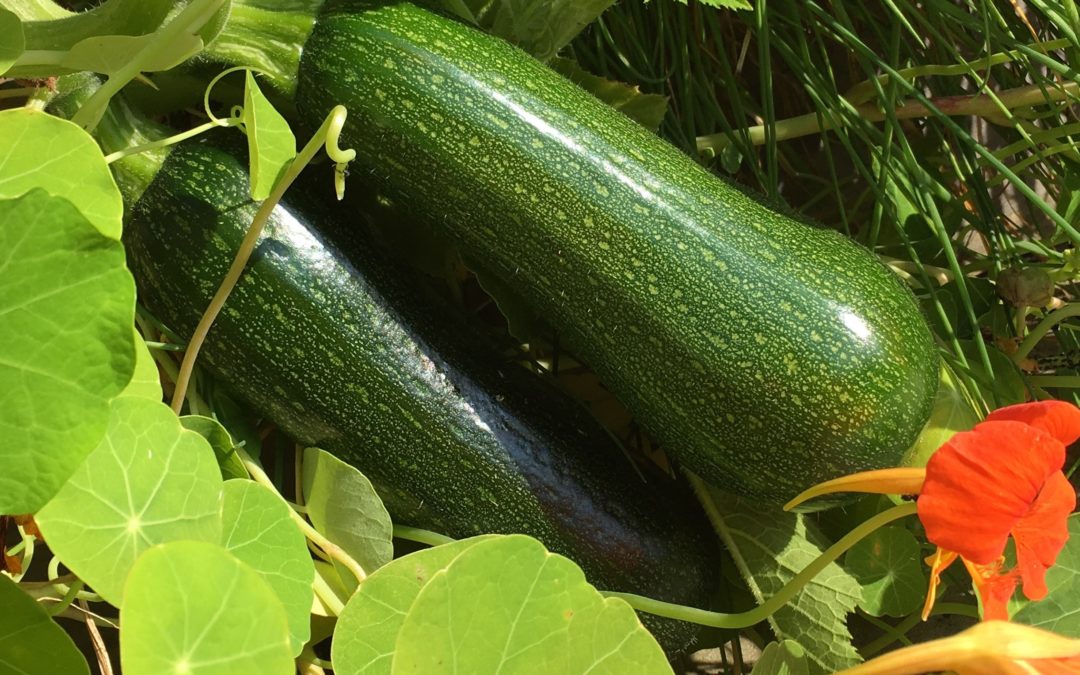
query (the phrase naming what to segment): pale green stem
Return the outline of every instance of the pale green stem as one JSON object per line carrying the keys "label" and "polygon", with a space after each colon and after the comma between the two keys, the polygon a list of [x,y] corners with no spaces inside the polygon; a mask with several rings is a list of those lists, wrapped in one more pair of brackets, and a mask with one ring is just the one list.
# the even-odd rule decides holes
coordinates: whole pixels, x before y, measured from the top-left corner
{"label": "pale green stem", "polygon": [[635,609],[657,615],[717,628],[734,629],[749,627],[766,619],[783,606],[818,575],[822,570],[859,541],[884,525],[917,512],[916,504],[912,502],[896,506],[874,516],[858,526],[827,549],[774,595],[757,607],[749,611],[735,614],[722,613],[693,608],[626,593],[602,591],[603,596],[622,598]]}
{"label": "pale green stem", "polygon": [[[346,552],[312,527],[302,516],[290,508],[289,513],[291,518],[305,535],[310,540],[319,546],[332,558],[346,567],[356,579],[358,583],[363,581],[367,576],[361,565]],[[277,489],[273,482],[258,463],[248,455],[243,448],[237,447],[235,451],[254,481],[278,493]]]}
{"label": "pale green stem", "polygon": [[183,141],[215,128],[237,126],[241,123],[239,119],[231,118],[219,118],[193,128],[187,131],[148,143],[140,145],[128,147],[105,156],[105,161],[110,164],[131,155],[169,146]]}
{"label": "pale green stem", "polygon": [[343,150],[337,145],[346,114],[345,108],[339,105],[332,109],[323,124],[291,163],[270,194],[260,205],[225,277],[200,320],[188,344],[177,379],[171,408],[179,415],[196,359],[210,328],[239,279],[273,210],[301,171],[324,145],[330,158],[337,163],[335,185],[340,200],[344,186],[344,165],[355,157],[354,150]]}
{"label": "pale green stem", "polygon": [[[951,116],[978,116],[994,121],[1000,119],[1000,108],[1012,109],[1065,100],[1076,96],[1080,91],[1080,83],[1066,82],[1060,88],[1046,89],[1037,85],[1028,85],[1004,91],[995,95],[985,94],[966,96],[954,96],[930,99],[930,103],[943,114]],[[840,120],[839,116],[820,117],[816,112],[778,121],[774,125],[774,138],[778,141],[802,137],[834,128],[834,120]],[[934,116],[934,112],[922,101],[908,101],[903,103],[892,112],[896,119],[910,119]],[[697,137],[697,146],[699,153],[708,150],[719,152],[733,141],[726,132]],[[878,105],[861,104],[853,107],[854,111],[867,121],[878,122],[885,120],[887,115]],[[766,125],[754,125],[738,133],[745,133],[754,145],[765,144]]]}
{"label": "pale green stem", "polygon": [[68,589],[64,595],[56,605],[46,608],[47,613],[51,616],[55,616],[61,613],[77,599],[79,593],[85,585],[82,580],[76,580]]}
{"label": "pale green stem", "polygon": [[344,608],[345,604],[337,595],[322,576],[316,574],[314,578],[313,589],[315,593],[330,612],[336,616],[340,616]]}
{"label": "pale green stem", "polygon": [[418,528],[394,524],[393,527],[393,536],[398,538],[434,546],[452,543],[456,540],[441,534]]}
{"label": "pale green stem", "polygon": [[1080,315],[1080,303],[1071,303],[1052,312],[1042,319],[1028,334],[1020,344],[1012,357],[1015,362],[1019,362],[1027,357],[1041,339],[1056,325],[1072,317]]}
{"label": "pale green stem", "polygon": [[18,88],[0,89],[0,99],[28,97],[36,93],[38,88],[34,87],[22,87]]}

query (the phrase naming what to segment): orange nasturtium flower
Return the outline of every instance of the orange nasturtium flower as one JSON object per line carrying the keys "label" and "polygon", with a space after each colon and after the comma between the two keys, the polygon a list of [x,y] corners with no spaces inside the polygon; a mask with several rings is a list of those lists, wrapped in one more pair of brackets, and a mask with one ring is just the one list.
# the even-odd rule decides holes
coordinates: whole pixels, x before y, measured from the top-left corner
{"label": "orange nasturtium flower", "polygon": [[[918,494],[917,509],[929,541],[939,547],[928,559],[931,579],[922,617],[930,615],[941,572],[959,558],[970,573],[983,605],[983,620],[1008,619],[1007,604],[1019,581],[1026,597],[1037,601],[1047,594],[1045,575],[1068,539],[1067,518],[1076,505],[1076,493],[1062,471],[1067,446],[1080,436],[1080,408],[1061,401],[1045,401],[1011,406],[994,411],[971,431],[957,433],[933,454],[925,468],[884,469],[847,476],[812,487],[790,503],[788,508],[817,495],[843,491]],[[1004,551],[1010,535],[1015,542],[1017,566],[1004,571]]]}

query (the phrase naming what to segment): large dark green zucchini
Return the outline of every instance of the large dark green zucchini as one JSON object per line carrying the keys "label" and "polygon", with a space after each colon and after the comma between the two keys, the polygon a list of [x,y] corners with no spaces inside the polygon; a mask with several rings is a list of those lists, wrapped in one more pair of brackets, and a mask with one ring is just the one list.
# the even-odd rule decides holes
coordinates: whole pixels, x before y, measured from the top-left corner
{"label": "large dark green zucchini", "polygon": [[[516,364],[500,362],[496,348],[460,316],[406,288],[400,277],[409,275],[380,257],[362,229],[320,216],[318,232],[307,224],[314,212],[281,205],[276,211],[246,271],[209,334],[199,362],[302,444],[318,445],[357,466],[371,479],[396,522],[431,529],[456,538],[485,533],[526,533],[576,561],[595,585],[698,606],[708,604],[720,578],[712,533],[694,501],[669,480],[646,484],[613,442],[583,410]],[[245,167],[232,155],[207,143],[192,143],[174,149],[132,210],[123,237],[142,303],[182,334],[190,334],[225,272],[253,214]],[[647,620],[667,649],[686,647],[696,629],[687,623]]]}
{"label": "large dark green zucchini", "polygon": [[833,231],[815,228],[768,208],[704,170],[685,155],[507,43],[407,3],[329,0],[302,52],[296,95],[297,110],[313,125],[338,102],[350,109],[345,143],[358,150],[357,174],[449,231],[467,255],[534,304],[570,348],[586,359],[652,434],[687,467],[715,483],[755,498],[784,501],[812,483],[855,471],[898,464],[928,417],[939,376],[933,339],[910,292],[869,252]]}

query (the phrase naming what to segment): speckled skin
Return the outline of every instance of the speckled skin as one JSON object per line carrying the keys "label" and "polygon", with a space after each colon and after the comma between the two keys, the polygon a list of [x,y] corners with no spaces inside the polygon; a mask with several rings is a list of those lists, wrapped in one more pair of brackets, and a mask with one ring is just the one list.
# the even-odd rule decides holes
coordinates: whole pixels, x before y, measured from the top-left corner
{"label": "speckled skin", "polygon": [[[497,348],[458,314],[410,290],[402,281],[410,275],[379,256],[363,227],[322,217],[317,232],[305,226],[301,212],[279,205],[243,277],[210,332],[199,362],[300,443],[320,446],[358,467],[371,479],[396,522],[430,529],[457,538],[484,533],[526,533],[577,562],[596,586],[706,607],[720,582],[714,535],[694,499],[667,479],[645,483],[609,437],[577,405],[516,364],[500,364]],[[231,155],[205,143],[179,145],[133,209],[123,237],[142,303],[180,334],[190,334],[223,276],[254,213],[245,168]],[[685,647],[698,629],[689,623],[648,619],[648,623],[668,651]]]}
{"label": "speckled skin", "polygon": [[468,253],[532,303],[559,332],[561,339],[586,360],[668,451],[707,480],[748,497],[784,501],[811,484],[851,472],[897,464],[928,417],[938,380],[938,362],[931,334],[910,292],[868,251],[833,231],[815,228],[771,210],[701,168],[687,156],[505,42],[405,3],[330,2],[303,50],[297,89],[297,108],[312,124],[338,102],[350,109],[344,141],[359,152],[354,172],[441,226]]}

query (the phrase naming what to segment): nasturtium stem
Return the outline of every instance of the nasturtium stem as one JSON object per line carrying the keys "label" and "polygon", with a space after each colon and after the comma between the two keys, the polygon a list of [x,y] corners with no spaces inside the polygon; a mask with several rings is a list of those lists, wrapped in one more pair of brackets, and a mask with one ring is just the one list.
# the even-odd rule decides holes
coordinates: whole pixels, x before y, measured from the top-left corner
{"label": "nasturtium stem", "polygon": [[169,146],[183,141],[215,128],[235,126],[240,124],[239,120],[231,117],[222,119],[218,118],[193,128],[187,131],[148,143],[140,145],[128,147],[105,156],[105,161],[110,164],[131,155]]}
{"label": "nasturtium stem", "polygon": [[452,543],[457,540],[441,534],[418,528],[395,524],[393,526],[393,536],[398,538],[434,546]]}
{"label": "nasturtium stem", "polygon": [[626,593],[602,591],[603,596],[622,598],[635,609],[657,615],[717,628],[734,629],[749,627],[766,619],[783,606],[819,574],[828,565],[862,539],[888,523],[916,513],[916,504],[912,502],[898,505],[874,516],[858,526],[827,549],[774,595],[757,607],[749,611],[735,614],[722,613],[693,608]]}
{"label": "nasturtium stem", "polygon": [[[359,563],[346,552],[312,527],[310,523],[294,510],[289,508],[290,517],[308,539],[316,544],[321,548],[334,560],[345,566],[355,578],[358,583],[366,579],[366,573]],[[265,472],[259,463],[249,456],[243,448],[237,447],[235,451],[254,481],[273,491],[280,496],[273,482]]]}
{"label": "nasturtium stem", "polygon": [[275,185],[270,195],[260,205],[226,276],[200,320],[189,342],[177,379],[171,407],[177,415],[181,410],[196,358],[210,328],[242,274],[253,252],[265,225],[277,204],[301,171],[324,145],[328,156],[337,164],[336,186],[340,199],[343,186],[344,165],[355,157],[355,151],[341,149],[337,142],[346,117],[346,109],[340,105],[333,108],[322,125],[291,163]]}
{"label": "nasturtium stem", "polygon": [[313,587],[314,592],[323,604],[330,612],[336,616],[340,616],[344,608],[345,604],[337,595],[322,576],[316,574],[314,578]]}
{"label": "nasturtium stem", "polygon": [[57,604],[46,608],[47,613],[51,616],[55,616],[62,612],[78,598],[79,593],[85,585],[82,580],[76,580],[67,590],[64,595]]}

